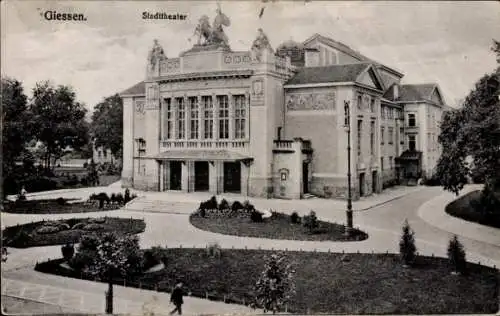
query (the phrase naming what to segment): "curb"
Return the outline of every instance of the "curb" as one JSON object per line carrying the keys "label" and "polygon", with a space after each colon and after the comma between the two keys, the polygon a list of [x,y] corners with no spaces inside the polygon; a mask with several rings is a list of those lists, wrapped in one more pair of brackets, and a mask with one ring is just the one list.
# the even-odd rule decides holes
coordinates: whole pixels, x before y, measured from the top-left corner
{"label": "curb", "polygon": [[402,198],[412,193],[419,192],[425,188],[425,186],[421,186],[419,189],[411,192],[405,192],[405,193],[387,200],[378,203],[361,209],[356,209],[352,211],[359,212],[369,210],[373,208],[378,207],[391,202]]}

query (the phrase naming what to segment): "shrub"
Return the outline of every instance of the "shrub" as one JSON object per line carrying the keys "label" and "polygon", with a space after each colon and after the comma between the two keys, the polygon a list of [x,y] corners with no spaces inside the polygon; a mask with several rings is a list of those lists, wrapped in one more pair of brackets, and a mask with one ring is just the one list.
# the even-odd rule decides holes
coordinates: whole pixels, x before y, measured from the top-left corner
{"label": "shrub", "polygon": [[75,252],[74,245],[69,243],[66,243],[68,244],[62,246],[61,249],[62,255],[66,262],[69,262],[73,257]]}
{"label": "shrub", "polygon": [[402,230],[404,230],[399,244],[400,254],[404,265],[409,265],[413,264],[413,263],[416,258],[416,249],[414,237],[414,233],[411,228],[407,220],[405,220]]}
{"label": "shrub", "polygon": [[40,228],[35,231],[39,234],[50,234],[59,232],[59,227],[55,226],[44,226]]}
{"label": "shrub", "polygon": [[[203,209],[201,204],[199,210],[199,215],[200,217],[205,218],[206,214],[206,211],[204,207]],[[202,203],[203,205],[203,202]]]}
{"label": "shrub", "polygon": [[243,209],[243,205],[238,201],[234,201],[231,206],[231,210],[233,211],[237,211],[241,209]]}
{"label": "shrub", "polygon": [[121,194],[123,193],[118,193],[116,196],[116,201],[119,205],[123,205],[124,199],[123,195]]}
{"label": "shrub", "polygon": [[214,210],[218,208],[218,205],[217,200],[215,196],[213,196],[207,201],[206,202],[206,206],[205,204],[206,209],[210,210]]}
{"label": "shrub", "polygon": [[460,273],[465,272],[466,264],[466,256],[465,251],[463,246],[458,239],[456,235],[450,240],[447,251],[448,258],[452,267],[454,268],[454,272]]}
{"label": "shrub", "polygon": [[20,230],[13,239],[12,242],[13,243],[22,247],[23,246],[30,244],[32,242],[33,238],[31,235],[23,230]]}
{"label": "shrub", "polygon": [[301,218],[300,217],[296,211],[294,211],[291,215],[290,217],[291,223],[295,224],[299,224],[301,222]]}
{"label": "shrub", "polygon": [[163,262],[165,265],[166,263],[166,258],[164,255],[163,250],[161,247],[157,246],[151,248],[144,251],[142,269],[145,271]]}
{"label": "shrub", "polygon": [[110,198],[110,202],[112,203],[116,203],[117,201],[116,202],[116,197],[115,193],[112,193]]}
{"label": "shrub", "polygon": [[104,229],[104,227],[100,224],[95,223],[91,223],[86,225],[83,227],[83,230],[92,231],[96,231]]}
{"label": "shrub", "polygon": [[267,257],[264,268],[255,286],[255,295],[256,305],[263,308],[264,312],[271,311],[274,313],[282,311],[286,303],[290,301],[291,297],[295,294],[294,272],[291,265],[287,263],[284,255],[280,253],[276,253]]}
{"label": "shrub", "polygon": [[64,198],[60,197],[56,199],[56,203],[59,205],[64,205],[66,204],[66,200]]}
{"label": "shrub", "polygon": [[57,227],[58,227],[60,231],[69,230],[71,228],[69,224],[65,223],[59,223]]}
{"label": "shrub", "polygon": [[215,242],[216,243],[209,243],[206,248],[207,255],[212,258],[220,258],[221,256],[221,248],[219,244]]}
{"label": "shrub", "polygon": [[99,202],[99,208],[101,208],[101,210],[104,206],[104,202],[109,203],[110,199],[108,195],[104,192],[100,192],[96,197],[96,198]]}
{"label": "shrub", "polygon": [[251,213],[250,217],[253,222],[263,222],[263,214],[255,210],[254,209]]}
{"label": "shrub", "polygon": [[218,206],[218,209],[221,210],[226,210],[230,209],[230,206],[227,200],[226,199],[222,199]]}
{"label": "shrub", "polygon": [[311,210],[309,214],[309,215],[304,216],[303,221],[303,225],[312,233],[319,227],[319,223],[315,212]]}
{"label": "shrub", "polygon": [[127,188],[125,191],[124,198],[124,202],[125,204],[129,202],[131,199],[130,194],[130,190]]}
{"label": "shrub", "polygon": [[254,211],[255,209],[255,207],[247,200],[245,200],[243,204],[243,207],[245,211],[250,212]]}

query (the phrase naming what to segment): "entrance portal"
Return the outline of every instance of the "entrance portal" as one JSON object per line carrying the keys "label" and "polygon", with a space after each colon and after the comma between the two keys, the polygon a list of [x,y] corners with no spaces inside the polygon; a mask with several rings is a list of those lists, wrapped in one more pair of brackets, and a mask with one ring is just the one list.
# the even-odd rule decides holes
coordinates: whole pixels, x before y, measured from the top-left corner
{"label": "entrance portal", "polygon": [[169,178],[170,186],[170,190],[181,190],[182,168],[182,162],[180,161],[170,161],[169,166],[170,164],[170,180]]}
{"label": "entrance portal", "polygon": [[225,192],[241,193],[241,167],[240,162],[224,162],[224,182],[223,187]]}
{"label": "entrance portal", "polygon": [[376,193],[377,191],[377,171],[372,171],[372,193]]}
{"label": "entrance portal", "polygon": [[196,161],[194,165],[195,167],[195,191],[208,191],[209,189],[209,166],[207,161]]}
{"label": "entrance portal", "polygon": [[364,189],[365,181],[365,173],[360,173],[359,176],[359,187],[360,197],[361,197],[365,195]]}
{"label": "entrance portal", "polygon": [[309,186],[308,167],[308,163],[304,162],[303,163],[303,192],[304,194],[309,193]]}

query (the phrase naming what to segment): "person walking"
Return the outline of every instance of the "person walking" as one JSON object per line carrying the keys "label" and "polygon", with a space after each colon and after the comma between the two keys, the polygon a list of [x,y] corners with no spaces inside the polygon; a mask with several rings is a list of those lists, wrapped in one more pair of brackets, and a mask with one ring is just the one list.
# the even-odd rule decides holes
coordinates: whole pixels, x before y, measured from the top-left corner
{"label": "person walking", "polygon": [[170,312],[170,315],[173,315],[176,311],[180,315],[182,315],[182,311],[183,297],[184,293],[182,288],[183,284],[182,282],[178,282],[173,291],[171,295],[171,297],[170,302],[174,304],[175,305],[175,309]]}

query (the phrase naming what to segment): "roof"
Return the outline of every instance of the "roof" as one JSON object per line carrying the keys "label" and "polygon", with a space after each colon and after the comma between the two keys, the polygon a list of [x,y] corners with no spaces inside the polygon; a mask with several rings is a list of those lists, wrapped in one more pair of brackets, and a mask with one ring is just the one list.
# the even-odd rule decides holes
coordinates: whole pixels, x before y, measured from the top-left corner
{"label": "roof", "polygon": [[396,101],[415,101],[432,100],[432,94],[435,89],[437,85],[433,83],[428,84],[411,84],[401,85],[399,89],[399,97]]}
{"label": "roof", "polygon": [[129,88],[118,94],[121,96],[128,95],[145,95],[145,83],[146,82],[142,81]]}
{"label": "roof", "polygon": [[162,160],[201,160],[205,161],[210,160],[215,160],[232,161],[253,159],[249,156],[247,156],[240,153],[226,150],[167,150],[169,151],[162,152],[156,155],[151,156],[146,158],[150,158]]}
{"label": "roof", "polygon": [[405,150],[401,155],[401,156],[394,158],[397,160],[407,160],[405,161],[412,160],[421,160],[422,156],[422,152],[420,151],[415,151]]}
{"label": "roof", "polygon": [[315,67],[306,67],[302,68],[286,83],[287,85],[296,84],[326,83],[333,82],[354,82],[362,72],[364,72],[370,64],[364,63],[358,63],[352,64],[335,65]]}
{"label": "roof", "polygon": [[328,37],[322,35],[318,33],[316,33],[303,42],[304,46],[305,45],[314,40],[317,39],[321,41],[329,46],[337,49],[361,61],[374,63],[378,67],[383,68],[388,71],[393,73],[400,77],[404,77],[402,73],[394,69],[389,67],[369,58],[355,50],[343,43],[334,40]]}

